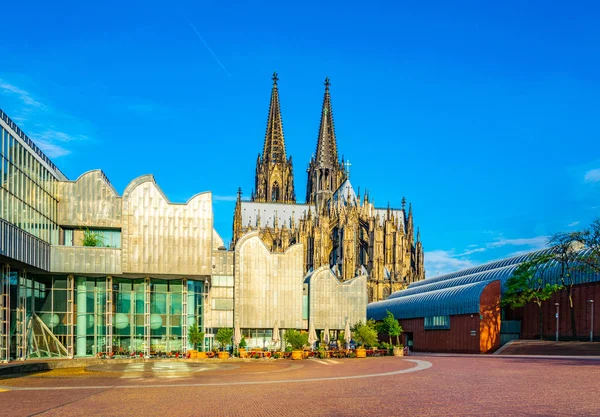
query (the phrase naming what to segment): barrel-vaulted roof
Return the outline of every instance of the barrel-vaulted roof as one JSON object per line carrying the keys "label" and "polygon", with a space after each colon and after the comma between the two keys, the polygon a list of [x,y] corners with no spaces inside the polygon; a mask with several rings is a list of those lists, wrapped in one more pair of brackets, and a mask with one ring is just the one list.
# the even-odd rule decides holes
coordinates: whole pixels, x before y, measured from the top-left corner
{"label": "barrel-vaulted roof", "polygon": [[405,297],[399,297],[372,303],[367,306],[367,319],[384,320],[388,310],[393,313],[396,318],[404,319],[475,313],[479,314],[480,302],[481,294],[486,286],[490,284],[490,281],[484,281],[448,288],[409,295]]}
{"label": "barrel-vaulted roof", "polygon": [[[548,249],[498,261],[432,279],[428,279],[411,285],[407,289],[392,293],[388,299],[367,305],[367,317],[379,320],[383,318],[388,310],[392,312],[397,319],[473,313],[479,311],[479,297],[485,286],[494,281],[499,280],[504,292],[506,283],[518,266],[523,262],[541,254],[547,253]],[[540,269],[540,276],[544,283],[560,283],[561,265],[553,259]],[[573,284],[581,284],[600,281],[600,273],[590,268],[583,268],[572,271]],[[591,250],[586,249],[581,252],[581,258],[591,255]]]}

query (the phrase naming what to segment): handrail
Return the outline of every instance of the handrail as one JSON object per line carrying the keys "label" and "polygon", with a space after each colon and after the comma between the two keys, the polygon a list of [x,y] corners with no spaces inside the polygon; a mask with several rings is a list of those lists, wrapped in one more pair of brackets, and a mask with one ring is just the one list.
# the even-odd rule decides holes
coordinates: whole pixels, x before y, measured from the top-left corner
{"label": "handrail", "polygon": [[0,109],[0,117],[30,148],[46,163],[54,170],[60,175],[62,175],[66,180],[66,176],[43,152],[19,127],[16,123],[13,122],[7,114]]}

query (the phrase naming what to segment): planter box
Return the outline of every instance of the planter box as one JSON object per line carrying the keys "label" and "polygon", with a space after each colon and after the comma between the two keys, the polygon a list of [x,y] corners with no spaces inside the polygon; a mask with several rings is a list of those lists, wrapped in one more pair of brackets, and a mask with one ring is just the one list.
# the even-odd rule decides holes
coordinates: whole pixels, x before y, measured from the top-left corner
{"label": "planter box", "polygon": [[359,358],[366,358],[366,349],[362,348],[357,348],[356,351],[356,357]]}
{"label": "planter box", "polygon": [[393,356],[404,356],[404,349],[401,347],[394,347],[393,350]]}
{"label": "planter box", "polygon": [[197,352],[196,354],[196,358],[199,359],[206,359],[207,357],[207,353],[205,352]]}
{"label": "planter box", "polygon": [[292,351],[292,359],[295,360],[302,360],[303,358],[303,352],[301,351]]}
{"label": "planter box", "polygon": [[246,358],[247,356],[247,352],[245,348],[239,348],[239,357],[242,358]]}
{"label": "planter box", "polygon": [[218,358],[221,359],[228,359],[229,357],[229,352],[219,352],[218,354]]}

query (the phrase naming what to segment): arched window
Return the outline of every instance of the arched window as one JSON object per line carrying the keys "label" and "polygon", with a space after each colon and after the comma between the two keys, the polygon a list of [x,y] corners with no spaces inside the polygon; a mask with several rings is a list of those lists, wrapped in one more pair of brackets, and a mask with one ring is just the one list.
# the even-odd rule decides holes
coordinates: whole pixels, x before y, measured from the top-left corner
{"label": "arched window", "polygon": [[272,200],[273,201],[278,201],[280,197],[280,190],[278,182],[274,182],[273,185],[271,194]]}

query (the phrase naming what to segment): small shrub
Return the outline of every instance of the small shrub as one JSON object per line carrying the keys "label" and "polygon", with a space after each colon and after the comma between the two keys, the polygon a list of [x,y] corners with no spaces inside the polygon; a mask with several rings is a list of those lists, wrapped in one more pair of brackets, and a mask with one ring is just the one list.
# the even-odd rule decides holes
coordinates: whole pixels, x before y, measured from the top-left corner
{"label": "small shrub", "polygon": [[294,329],[287,329],[284,335],[284,339],[286,343],[286,351],[287,349],[287,345],[291,346],[292,350],[302,350],[304,346],[308,344],[308,334],[300,332]]}
{"label": "small shrub", "polygon": [[83,241],[82,242],[83,246],[92,247],[98,247],[103,245],[103,237],[99,234],[94,232],[89,229],[86,228],[84,231]]}

